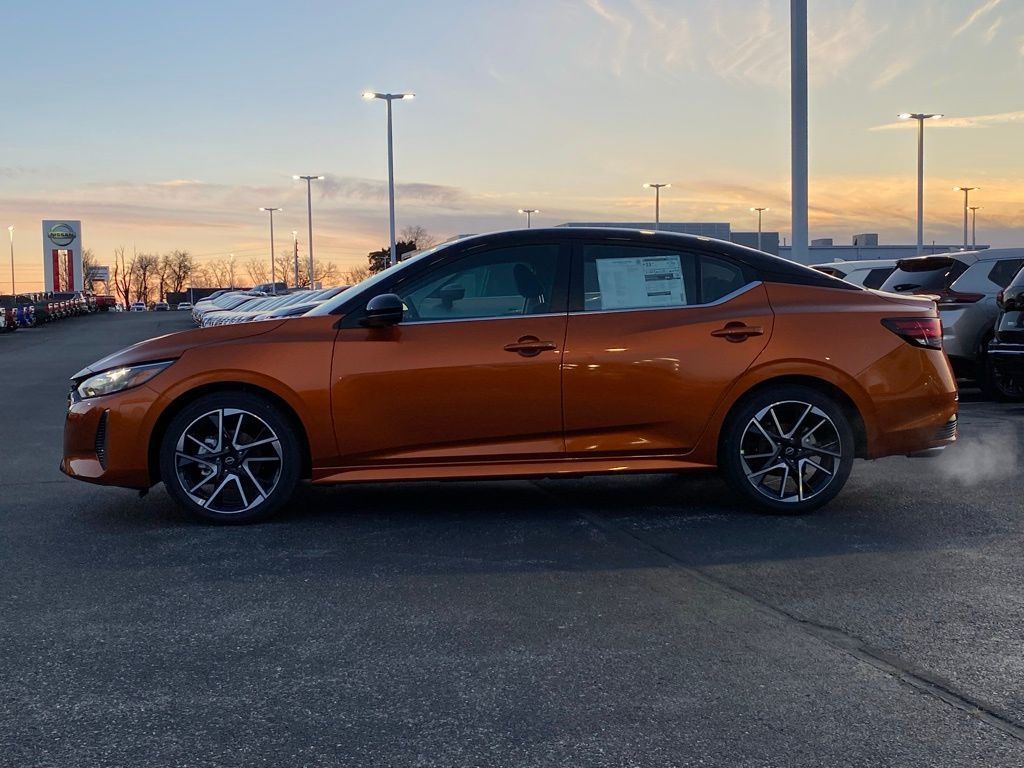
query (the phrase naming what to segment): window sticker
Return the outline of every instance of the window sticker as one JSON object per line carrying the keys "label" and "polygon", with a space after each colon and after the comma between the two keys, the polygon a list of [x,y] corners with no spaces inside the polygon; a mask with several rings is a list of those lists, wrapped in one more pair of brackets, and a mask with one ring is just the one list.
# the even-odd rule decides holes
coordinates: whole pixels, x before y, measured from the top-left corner
{"label": "window sticker", "polygon": [[601,309],[611,309],[675,306],[685,305],[685,288],[680,257],[675,255],[604,259],[596,259],[597,276],[601,294]]}

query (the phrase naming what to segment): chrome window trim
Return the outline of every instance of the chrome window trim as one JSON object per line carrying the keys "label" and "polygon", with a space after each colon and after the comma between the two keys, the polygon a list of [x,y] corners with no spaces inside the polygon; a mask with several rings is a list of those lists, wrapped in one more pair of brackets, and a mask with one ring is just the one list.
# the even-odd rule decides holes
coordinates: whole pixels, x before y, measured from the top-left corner
{"label": "chrome window trim", "polygon": [[691,304],[655,307],[645,307],[592,310],[585,310],[570,312],[570,316],[580,316],[602,314],[630,312],[641,312],[695,309],[716,306],[727,302],[763,284],[763,280],[754,280],[714,301],[700,304]]}
{"label": "chrome window trim", "polygon": [[403,320],[396,325],[402,326],[407,325],[445,324],[471,322],[505,320],[520,320],[543,317],[566,317],[566,312],[552,313],[526,314],[463,318],[416,320]]}

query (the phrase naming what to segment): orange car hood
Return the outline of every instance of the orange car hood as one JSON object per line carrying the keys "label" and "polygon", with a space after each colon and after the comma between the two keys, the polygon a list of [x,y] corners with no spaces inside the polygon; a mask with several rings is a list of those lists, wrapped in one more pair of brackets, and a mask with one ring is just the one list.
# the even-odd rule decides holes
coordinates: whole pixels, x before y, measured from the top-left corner
{"label": "orange car hood", "polygon": [[280,326],[286,319],[276,321],[266,321],[250,322],[177,332],[149,339],[125,348],[91,364],[81,371],[76,377],[117,367],[161,360],[176,359],[189,349],[201,346],[206,346],[264,334]]}

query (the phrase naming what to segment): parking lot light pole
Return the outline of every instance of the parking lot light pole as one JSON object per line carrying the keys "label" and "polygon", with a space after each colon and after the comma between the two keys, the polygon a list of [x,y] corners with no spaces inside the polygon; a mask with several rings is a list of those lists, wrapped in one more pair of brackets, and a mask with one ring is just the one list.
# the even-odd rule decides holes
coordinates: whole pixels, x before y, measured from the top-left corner
{"label": "parking lot light pole", "polygon": [[235,254],[231,253],[229,256],[230,284],[230,288],[234,289],[234,270]]}
{"label": "parking lot light pole", "polygon": [[654,188],[656,196],[655,201],[655,230],[660,230],[660,189],[672,187],[670,183],[645,183],[643,188]]}
{"label": "parking lot light pole", "polygon": [[972,213],[971,231],[972,249],[976,249],[976,212],[981,206],[971,206],[970,209]]}
{"label": "parking lot light pole", "polygon": [[10,240],[10,252],[11,274],[12,295],[16,295],[15,286],[14,248],[14,243],[13,234],[15,229],[14,225],[10,225],[8,228]]}
{"label": "parking lot light pole", "polygon": [[540,213],[539,209],[521,209],[517,209],[520,214],[527,214],[527,229],[531,228],[531,218],[533,213]]}
{"label": "parking lot light pole", "polygon": [[275,207],[261,207],[260,210],[269,213],[270,221],[270,239],[271,261],[272,270],[271,291],[271,295],[276,295],[276,271],[274,245],[274,236],[273,215],[275,211],[281,211],[283,208]]}
{"label": "parking lot light pole", "polygon": [[305,180],[307,185],[307,204],[308,226],[308,235],[309,285],[310,290],[314,289],[313,241],[312,218],[311,195],[311,180],[322,180],[326,177],[322,175],[293,175],[293,179],[298,180]]}
{"label": "parking lot light pole", "polygon": [[389,211],[390,223],[390,254],[389,265],[394,266],[397,262],[395,226],[395,206],[393,156],[392,109],[392,101],[411,99],[416,95],[409,93],[381,93],[368,91],[362,94],[363,98],[369,100],[376,99],[385,100],[387,105],[387,142],[388,164]]}
{"label": "parking lot light pole", "polygon": [[963,247],[965,251],[969,248],[968,238],[968,222],[969,200],[969,192],[979,189],[981,187],[955,186],[952,191],[962,191],[964,194],[963,219]]}
{"label": "parking lot light pole", "polygon": [[762,213],[770,209],[766,207],[751,207],[750,212],[757,212],[758,227],[757,230],[757,249],[762,251]]}
{"label": "parking lot light pole", "polygon": [[919,257],[923,252],[923,199],[924,135],[924,121],[930,119],[940,119],[944,115],[929,113],[902,113],[897,116],[902,120],[913,119],[918,122],[917,182],[917,234],[916,253]]}
{"label": "parking lot light pole", "polygon": [[299,287],[298,254],[297,234],[297,230],[293,230],[291,233],[293,237],[293,247],[294,269],[294,286],[297,290]]}

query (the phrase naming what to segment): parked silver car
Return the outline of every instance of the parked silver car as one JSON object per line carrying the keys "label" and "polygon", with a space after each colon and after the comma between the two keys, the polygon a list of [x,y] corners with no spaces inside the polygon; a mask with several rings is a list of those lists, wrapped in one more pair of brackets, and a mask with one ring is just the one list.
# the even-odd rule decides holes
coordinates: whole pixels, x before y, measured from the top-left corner
{"label": "parked silver car", "polygon": [[994,325],[999,312],[995,296],[1008,285],[1024,263],[1024,247],[931,255],[899,260],[897,267],[881,287],[882,291],[934,295],[943,324],[943,345],[957,376],[975,380],[985,389],[989,389],[986,361],[988,343],[994,334]]}
{"label": "parked silver car", "polygon": [[812,265],[813,269],[863,287],[874,289],[880,288],[895,269],[898,261],[894,259],[869,259],[865,260],[836,261],[823,264]]}

